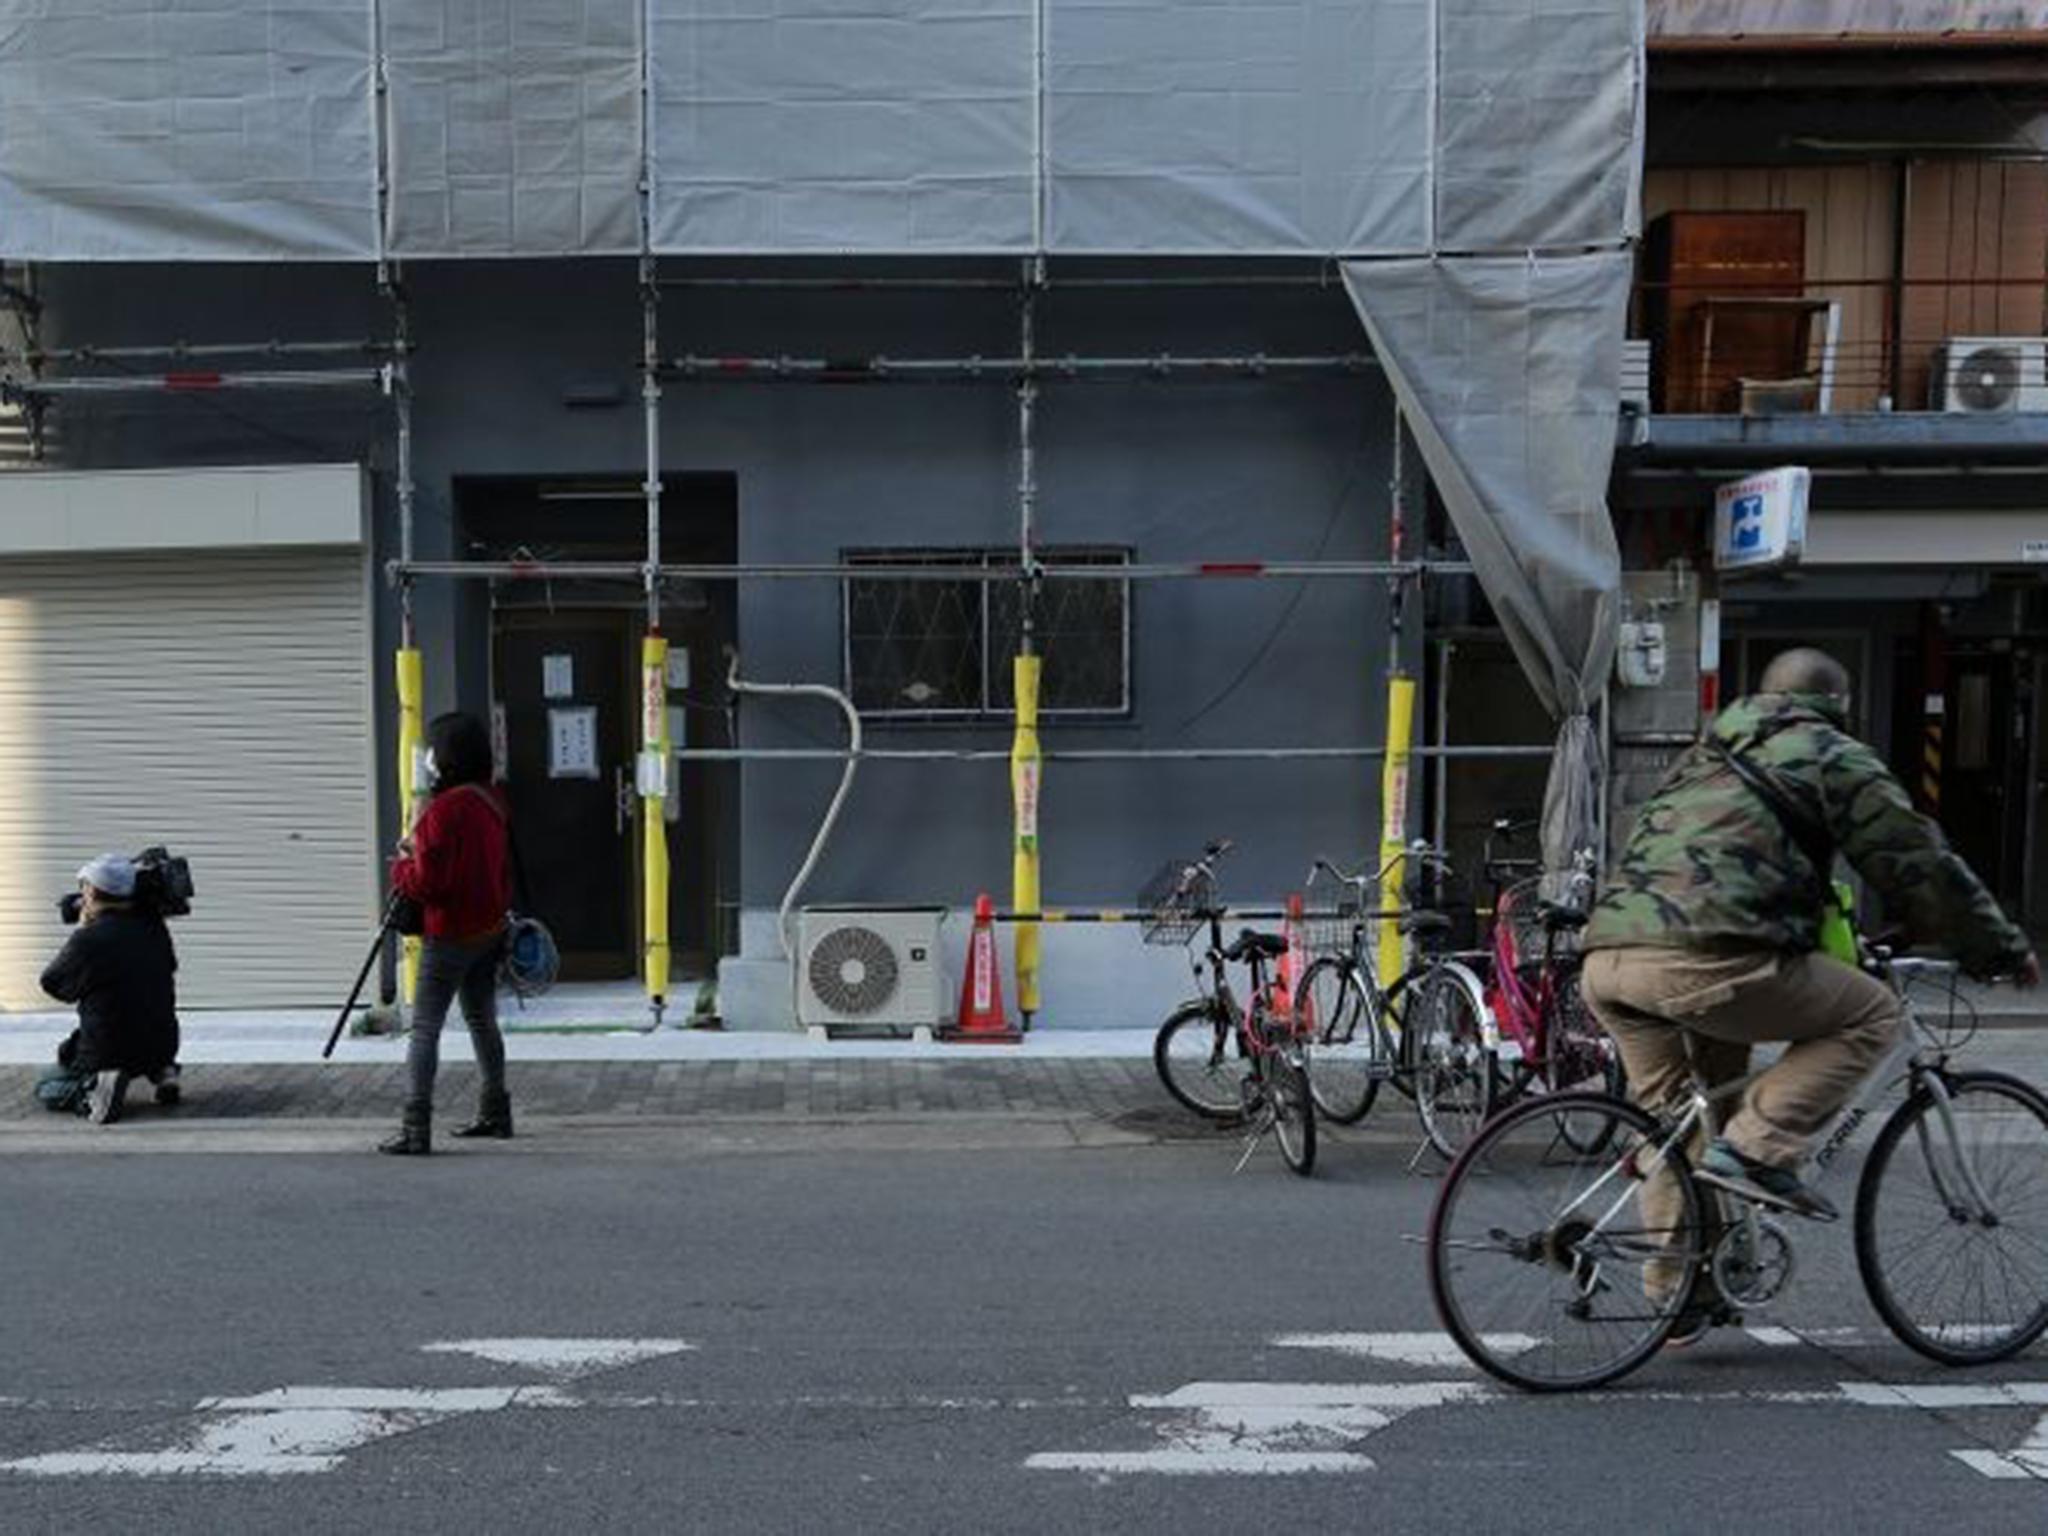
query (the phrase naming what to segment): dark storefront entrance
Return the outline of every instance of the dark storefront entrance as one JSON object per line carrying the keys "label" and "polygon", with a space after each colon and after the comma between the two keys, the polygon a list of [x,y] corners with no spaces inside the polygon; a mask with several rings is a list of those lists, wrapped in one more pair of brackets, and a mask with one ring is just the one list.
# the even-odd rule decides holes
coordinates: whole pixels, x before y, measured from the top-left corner
{"label": "dark storefront entrance", "polygon": [[[489,603],[491,699],[503,770],[534,908],[556,935],[567,979],[623,979],[636,975],[645,938],[642,916],[642,805],[634,786],[644,602],[633,585],[522,581],[498,584]],[[638,561],[643,553],[643,505],[632,489],[584,483],[489,480],[463,483],[458,494],[473,552],[486,559]],[[737,776],[726,765],[678,764],[667,808],[671,869],[670,936],[679,980],[705,977],[731,945],[725,918],[738,887]],[[666,592],[662,622],[672,650],[668,677],[671,734],[679,746],[725,746],[721,656],[735,638],[732,586],[691,583]],[[687,476],[664,483],[664,562],[729,564],[734,554],[734,486],[730,477]]]}

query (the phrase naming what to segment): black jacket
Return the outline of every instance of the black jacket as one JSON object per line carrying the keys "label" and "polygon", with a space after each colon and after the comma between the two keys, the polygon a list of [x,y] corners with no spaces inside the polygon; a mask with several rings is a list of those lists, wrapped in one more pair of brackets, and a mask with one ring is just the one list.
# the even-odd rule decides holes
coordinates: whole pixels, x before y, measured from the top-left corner
{"label": "black jacket", "polygon": [[111,909],[75,931],[44,972],[40,984],[52,998],[78,1006],[80,1023],[72,1066],[81,1071],[154,1072],[175,1061],[180,1043],[175,1006],[176,953],[162,917],[127,909]]}

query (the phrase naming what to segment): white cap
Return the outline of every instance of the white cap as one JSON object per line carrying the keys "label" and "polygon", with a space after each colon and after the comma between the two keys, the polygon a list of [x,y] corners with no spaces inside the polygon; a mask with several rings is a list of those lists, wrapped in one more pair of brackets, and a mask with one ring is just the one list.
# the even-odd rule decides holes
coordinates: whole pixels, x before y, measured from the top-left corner
{"label": "white cap", "polygon": [[85,864],[78,872],[78,880],[113,898],[124,899],[133,895],[136,883],[136,865],[130,857],[113,853],[105,853]]}

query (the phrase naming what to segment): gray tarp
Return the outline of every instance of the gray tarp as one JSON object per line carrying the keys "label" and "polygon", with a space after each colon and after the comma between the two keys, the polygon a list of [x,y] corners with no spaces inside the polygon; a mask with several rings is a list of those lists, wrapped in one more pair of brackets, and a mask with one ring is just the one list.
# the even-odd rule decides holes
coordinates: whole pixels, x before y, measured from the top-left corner
{"label": "gray tarp", "polygon": [[638,185],[641,166],[640,0],[406,0],[380,6],[388,88],[389,199],[386,240],[393,254],[425,256],[635,253],[640,247]]}
{"label": "gray tarp", "polygon": [[[381,0],[0,0],[0,256],[33,260],[241,259],[610,254],[638,247],[644,119],[654,249],[661,253],[1018,253],[1388,255],[1544,248],[1618,238],[1632,209],[1639,0]],[[376,113],[372,64],[381,51],[386,88]],[[377,224],[379,172],[389,192],[383,230]]]}
{"label": "gray tarp", "polygon": [[1473,258],[1346,264],[1346,283],[1483,589],[1537,694],[1562,725],[1545,806],[1545,847],[1555,870],[1578,849],[1596,847],[1601,752],[1591,721],[1613,659],[1620,557],[1604,500],[1616,435],[1620,354],[1632,267],[1628,250],[1559,257]]}

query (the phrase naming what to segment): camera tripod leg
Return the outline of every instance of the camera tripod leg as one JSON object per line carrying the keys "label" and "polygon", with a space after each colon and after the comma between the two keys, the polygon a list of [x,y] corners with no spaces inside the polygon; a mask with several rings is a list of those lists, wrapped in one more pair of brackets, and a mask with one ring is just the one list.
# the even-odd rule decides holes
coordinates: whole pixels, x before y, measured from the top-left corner
{"label": "camera tripod leg", "polygon": [[387,901],[374,938],[349,994],[339,1013],[321,1054],[323,1060],[330,1059],[356,1003],[391,931],[398,901],[395,891]]}

